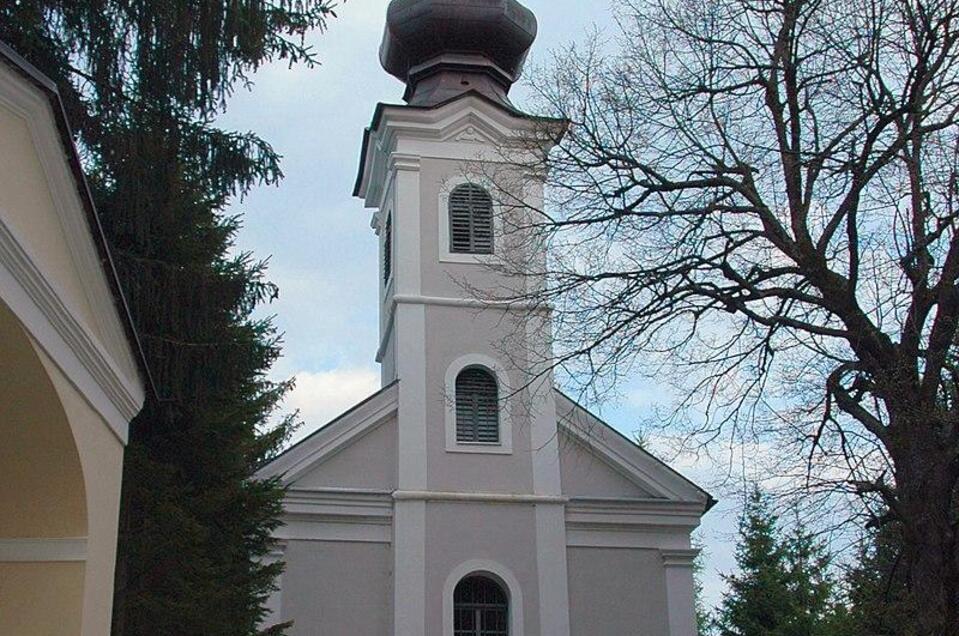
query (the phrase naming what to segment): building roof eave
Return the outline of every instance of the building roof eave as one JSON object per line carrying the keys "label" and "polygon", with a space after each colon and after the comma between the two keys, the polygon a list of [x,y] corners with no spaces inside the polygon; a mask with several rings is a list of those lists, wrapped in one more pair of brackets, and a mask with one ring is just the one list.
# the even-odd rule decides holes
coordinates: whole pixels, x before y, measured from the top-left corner
{"label": "building roof eave", "polygon": [[377,104],[370,124],[364,131],[357,175],[353,190],[353,197],[363,197],[365,193],[364,185],[370,152],[370,142],[374,134],[378,131],[387,110],[412,111],[420,112],[437,110],[468,97],[473,97],[506,113],[519,119],[553,125],[557,128],[552,139],[553,143],[558,143],[566,133],[570,122],[565,119],[532,115],[510,106],[501,103],[478,91],[466,91],[456,96],[433,105],[423,106],[387,103],[381,102]]}
{"label": "building roof eave", "polygon": [[121,286],[115,265],[93,199],[73,138],[73,134],[59,90],[54,82],[4,42],[0,41],[0,60],[15,72],[38,88],[46,97],[53,113],[65,158],[73,175],[78,195],[83,207],[103,271],[113,295],[114,303],[146,389],[150,397],[158,400],[159,394],[131,313]]}

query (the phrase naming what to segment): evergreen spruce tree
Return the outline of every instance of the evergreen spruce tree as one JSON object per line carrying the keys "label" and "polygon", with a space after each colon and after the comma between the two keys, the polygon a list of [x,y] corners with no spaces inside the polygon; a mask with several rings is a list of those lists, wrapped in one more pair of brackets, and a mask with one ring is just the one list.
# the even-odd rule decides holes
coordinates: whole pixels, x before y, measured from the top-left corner
{"label": "evergreen spruce tree", "polygon": [[872,531],[864,545],[858,561],[849,571],[846,577],[848,613],[845,622],[848,626],[847,631],[850,635],[866,634],[870,636],[911,636],[918,633],[916,629],[916,608],[909,594],[906,569],[902,557],[902,540],[897,525],[890,523],[877,530]]}
{"label": "evergreen spruce tree", "polygon": [[817,541],[797,516],[790,534],[784,542],[791,604],[790,618],[779,633],[785,636],[832,636],[832,618],[836,610],[835,595],[835,583],[830,571],[830,555],[823,544]]}
{"label": "evergreen spruce tree", "polygon": [[748,497],[740,526],[736,557],[740,572],[725,578],[729,588],[719,610],[716,625],[721,636],[831,636],[835,605],[834,584],[829,569],[829,553],[797,518],[790,534],[784,538],[767,497],[755,486]]}
{"label": "evergreen spruce tree", "polygon": [[279,353],[279,339],[270,321],[251,317],[255,307],[278,293],[264,278],[264,261],[230,251],[240,219],[226,214],[226,206],[258,183],[275,184],[281,177],[277,153],[260,137],[221,130],[214,123],[232,91],[263,63],[278,58],[310,64],[316,61],[301,37],[310,29],[322,28],[332,9],[326,0],[268,0],[261,2],[212,0],[0,0],[0,37],[57,82],[84,157],[93,193],[159,393],[133,422],[125,463],[113,633],[125,636],[234,636],[257,633],[264,600],[280,567],[258,562],[270,549],[270,531],[277,526],[283,489],[276,483],[253,480],[254,469],[277,449],[292,426],[290,418],[267,432],[266,422],[290,384],[269,382],[266,374]]}
{"label": "evergreen spruce tree", "polygon": [[739,541],[736,552],[736,560],[740,573],[724,577],[729,589],[719,609],[717,623],[718,633],[722,636],[773,636],[781,633],[792,613],[786,553],[778,538],[777,519],[771,510],[769,499],[755,486],[748,496],[739,529]]}

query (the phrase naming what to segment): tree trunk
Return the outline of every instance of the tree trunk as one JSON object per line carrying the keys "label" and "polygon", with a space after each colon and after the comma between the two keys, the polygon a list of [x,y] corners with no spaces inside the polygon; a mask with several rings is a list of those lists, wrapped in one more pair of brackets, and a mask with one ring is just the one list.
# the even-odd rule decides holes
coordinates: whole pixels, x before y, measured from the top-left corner
{"label": "tree trunk", "polygon": [[[938,426],[929,424],[931,417],[892,420],[892,430],[896,431],[896,439],[891,450],[896,468],[897,510],[903,525],[905,563],[909,569],[910,587],[918,608],[917,625],[923,636],[959,636],[959,555],[955,522],[955,480],[954,475],[955,451],[941,442]],[[913,404],[911,412],[925,411]],[[926,414],[938,412],[933,406]]]}

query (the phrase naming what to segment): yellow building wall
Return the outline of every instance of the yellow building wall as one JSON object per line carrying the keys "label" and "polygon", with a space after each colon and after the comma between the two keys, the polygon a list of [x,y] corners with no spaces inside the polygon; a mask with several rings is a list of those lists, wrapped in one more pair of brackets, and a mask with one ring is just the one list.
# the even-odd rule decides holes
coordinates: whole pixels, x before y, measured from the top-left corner
{"label": "yellow building wall", "polygon": [[17,239],[23,242],[34,257],[42,260],[43,269],[58,285],[58,291],[69,306],[87,325],[96,326],[96,319],[83,292],[83,288],[56,212],[50,188],[26,121],[0,104],[0,177],[0,212],[3,221],[16,232]]}
{"label": "yellow building wall", "polygon": [[[101,263],[77,188],[47,96],[0,62],[0,206],[0,232],[5,240],[12,238],[15,249],[1,254],[0,271],[13,285],[0,285],[0,549],[0,600],[0,636],[106,636],[110,633],[124,445],[118,436],[124,434],[116,415],[130,409],[99,388],[119,380],[128,399],[142,400],[143,386],[119,313],[115,311],[113,291]],[[86,362],[92,357],[105,359],[117,374],[105,379]],[[85,544],[85,555],[62,556],[49,546]]]}
{"label": "yellow building wall", "polygon": [[[0,563],[0,634],[7,636],[68,636],[77,633],[83,610],[83,589],[84,567],[82,563]],[[107,635],[109,631],[102,631],[97,634]]]}

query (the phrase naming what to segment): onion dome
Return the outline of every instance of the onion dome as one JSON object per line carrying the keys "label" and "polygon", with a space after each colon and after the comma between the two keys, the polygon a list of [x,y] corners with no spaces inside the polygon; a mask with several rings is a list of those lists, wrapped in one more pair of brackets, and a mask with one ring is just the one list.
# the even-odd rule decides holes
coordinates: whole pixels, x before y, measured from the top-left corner
{"label": "onion dome", "polygon": [[392,0],[388,8],[386,28],[380,50],[380,61],[386,71],[407,84],[404,101],[417,106],[433,106],[470,91],[478,92],[495,101],[511,107],[508,97],[509,88],[519,79],[529,50],[536,36],[537,26],[535,15],[516,0]]}

